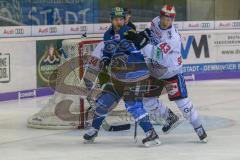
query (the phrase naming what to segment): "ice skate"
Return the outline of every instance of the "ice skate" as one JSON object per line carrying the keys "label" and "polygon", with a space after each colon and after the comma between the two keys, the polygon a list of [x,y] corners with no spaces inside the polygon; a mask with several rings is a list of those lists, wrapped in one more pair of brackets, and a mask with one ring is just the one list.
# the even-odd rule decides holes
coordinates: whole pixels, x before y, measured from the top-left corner
{"label": "ice skate", "polygon": [[196,132],[199,138],[202,143],[207,143],[208,142],[207,137],[207,135],[202,125],[200,127],[196,128],[195,127],[195,132]]}
{"label": "ice skate", "polygon": [[143,139],[142,142],[144,145],[144,146],[148,147],[156,145],[160,145],[161,143],[159,139],[159,137],[155,131],[156,130],[152,129],[146,133],[146,138]]}
{"label": "ice skate", "polygon": [[83,137],[84,139],[84,143],[93,143],[98,134],[98,130],[94,128],[90,128],[84,135]]}
{"label": "ice skate", "polygon": [[183,120],[182,120],[170,110],[169,111],[169,116],[166,121],[166,123],[163,127],[162,130],[164,134],[168,134],[169,133],[175,128],[183,122]]}

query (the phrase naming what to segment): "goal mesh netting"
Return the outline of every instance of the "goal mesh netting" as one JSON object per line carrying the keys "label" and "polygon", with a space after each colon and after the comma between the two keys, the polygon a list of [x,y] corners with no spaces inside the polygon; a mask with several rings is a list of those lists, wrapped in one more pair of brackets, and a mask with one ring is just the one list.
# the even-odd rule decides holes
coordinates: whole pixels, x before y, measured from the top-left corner
{"label": "goal mesh netting", "polygon": [[[64,129],[83,128],[85,123],[85,119],[84,114],[86,109],[89,106],[87,102],[80,98],[81,97],[77,95],[58,93],[60,92],[55,91],[54,95],[50,98],[48,102],[40,111],[29,118],[27,122],[27,126],[33,128],[57,129]],[[100,41],[100,39],[71,39],[67,40],[62,40],[62,48],[67,55],[61,57],[61,65],[74,58],[79,56],[79,67],[74,67],[77,69],[73,69],[64,80],[64,83],[69,85],[76,86],[80,86],[80,82],[83,75],[83,56],[91,54],[96,46]],[[62,87],[61,84],[56,83],[56,87]],[[69,63],[70,67],[71,67],[71,62]],[[61,76],[58,73],[57,76]]]}

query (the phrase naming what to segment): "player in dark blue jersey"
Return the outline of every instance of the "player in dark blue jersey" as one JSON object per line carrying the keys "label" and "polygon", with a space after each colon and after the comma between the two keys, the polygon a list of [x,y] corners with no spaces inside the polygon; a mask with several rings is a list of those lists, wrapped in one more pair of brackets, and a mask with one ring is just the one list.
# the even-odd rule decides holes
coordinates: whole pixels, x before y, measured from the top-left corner
{"label": "player in dark blue jersey", "polygon": [[149,77],[149,72],[145,64],[144,58],[135,47],[132,43],[126,40],[124,33],[132,29],[130,26],[125,25],[125,14],[122,8],[117,7],[112,9],[111,18],[112,26],[108,29],[104,35],[104,41],[97,47],[95,52],[100,53],[101,63],[101,68],[107,70],[111,69],[110,76],[112,84],[105,84],[103,91],[99,97],[96,101],[96,108],[93,119],[92,126],[83,137],[88,142],[92,142],[97,135],[101,125],[106,116],[109,112],[120,100],[122,97],[124,100],[126,109],[134,118],[142,128],[146,134],[146,138],[142,141],[144,145],[148,146],[152,144],[160,144],[159,138],[154,129],[149,119],[149,116],[143,107],[142,96],[137,97],[136,94],[143,94],[141,93],[137,93],[134,91],[138,89],[137,84],[142,83]]}

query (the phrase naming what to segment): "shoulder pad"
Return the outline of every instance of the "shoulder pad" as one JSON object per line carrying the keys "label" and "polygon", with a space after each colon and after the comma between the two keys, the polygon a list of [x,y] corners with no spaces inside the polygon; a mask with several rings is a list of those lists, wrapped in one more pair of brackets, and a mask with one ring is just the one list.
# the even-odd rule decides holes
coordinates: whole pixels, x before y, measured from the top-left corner
{"label": "shoulder pad", "polygon": [[160,19],[158,15],[157,17],[155,17],[152,21],[151,25],[154,26],[158,25],[160,23]]}

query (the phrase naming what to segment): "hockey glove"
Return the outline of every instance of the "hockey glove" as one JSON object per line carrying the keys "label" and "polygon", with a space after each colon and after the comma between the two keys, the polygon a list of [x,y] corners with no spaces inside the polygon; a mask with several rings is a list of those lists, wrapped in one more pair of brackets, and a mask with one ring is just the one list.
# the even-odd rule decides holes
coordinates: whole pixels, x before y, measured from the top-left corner
{"label": "hockey glove", "polygon": [[151,30],[148,28],[147,28],[143,31],[139,32],[139,34],[148,39],[149,39],[150,36],[151,38]]}
{"label": "hockey glove", "polygon": [[129,31],[125,33],[125,38],[128,40],[134,41],[132,42],[135,44],[136,48],[140,50],[141,49],[147,45],[149,41],[150,40],[146,37],[145,37],[138,33],[134,30],[129,30]]}
{"label": "hockey glove", "polygon": [[107,72],[107,69],[110,63],[110,58],[108,57],[103,57],[100,62],[100,69],[105,72]]}

